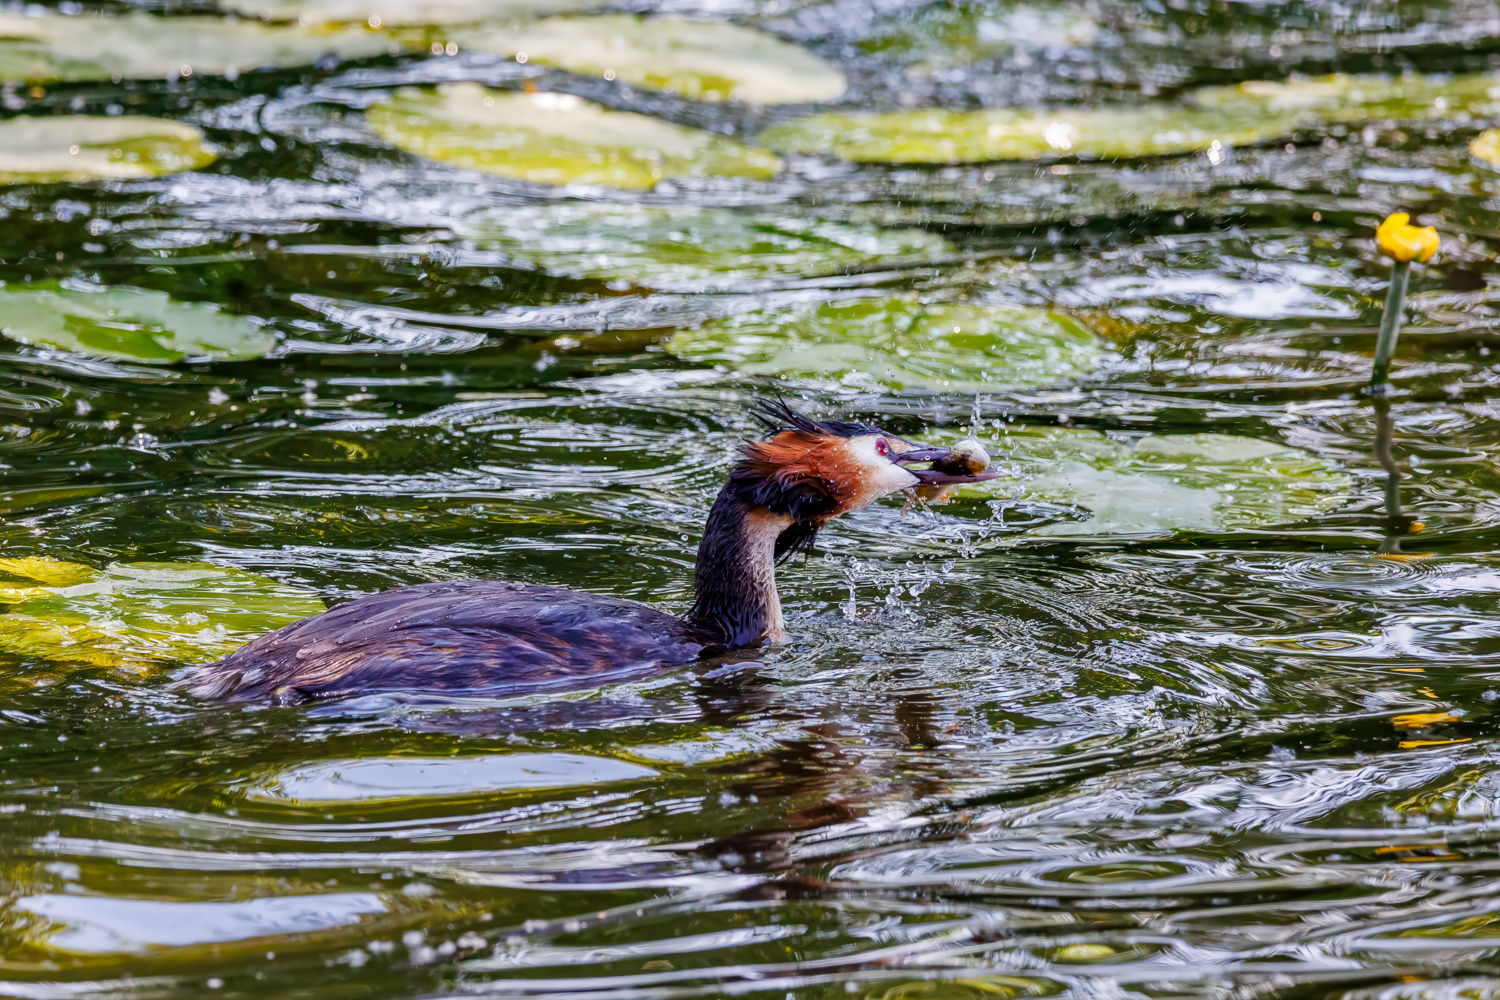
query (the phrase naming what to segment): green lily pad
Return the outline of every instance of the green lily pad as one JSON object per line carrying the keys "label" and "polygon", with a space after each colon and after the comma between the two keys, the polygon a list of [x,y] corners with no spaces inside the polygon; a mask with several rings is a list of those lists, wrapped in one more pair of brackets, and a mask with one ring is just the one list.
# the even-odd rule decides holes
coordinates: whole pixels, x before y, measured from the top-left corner
{"label": "green lily pad", "polygon": [[375,26],[407,26],[469,24],[487,21],[502,21],[599,9],[609,5],[609,0],[220,0],[220,6],[245,15],[269,21],[292,21],[304,24],[359,23]]}
{"label": "green lily pad", "polygon": [[0,333],[14,340],[110,359],[173,362],[187,358],[220,360],[252,358],[264,355],[276,343],[273,335],[248,318],[222,313],[215,304],[177,302],[164,293],[134,288],[50,283],[0,288]]}
{"label": "green lily pad", "polygon": [[1088,373],[1098,365],[1104,350],[1097,336],[1078,319],[1061,313],[1019,306],[942,302],[925,303],[909,296],[833,300],[819,305],[778,307],[713,322],[676,334],[667,345],[669,351],[687,360],[725,363],[747,374],[788,376],[845,387],[917,387],[972,392],[1057,383]]}
{"label": "green lily pad", "polygon": [[959,111],[932,109],[863,113],[831,113],[808,116],[768,128],[759,137],[761,144],[784,153],[816,154],[831,153],[853,162],[952,163],[1034,159],[1045,156],[1085,156],[1110,159],[1186,153],[1206,148],[1215,140],[1226,146],[1252,144],[1280,137],[1295,127],[1300,115],[1293,112],[1257,113],[1235,119],[1216,112],[1165,105],[1145,104],[1105,109],[1065,109],[1048,112],[1014,109]]}
{"label": "green lily pad", "polygon": [[1452,113],[1488,114],[1500,107],[1500,79],[1486,73],[1433,81],[1424,77],[1332,76],[1311,80],[1253,83],[1199,89],[1180,104],[1153,103],[1044,111],[1011,108],[971,111],[933,109],[816,114],[768,127],[759,137],[761,144],[785,153],[833,154],[854,162],[913,162],[946,163],[1033,159],[1046,156],[1081,156],[1107,159],[1179,154],[1203,150],[1216,142],[1226,148],[1280,139],[1299,129],[1334,123],[1355,123],[1369,119],[1442,117]]}
{"label": "green lily pad", "polygon": [[574,277],[628,280],[632,285],[678,289],[700,289],[738,285],[747,280],[800,277],[845,273],[852,269],[930,258],[952,251],[945,239],[920,228],[892,229],[758,211],[588,203],[567,203],[539,206],[505,206],[469,216],[454,227],[461,235],[493,246],[513,258],[529,260],[552,273]]}
{"label": "green lily pad", "polygon": [[200,131],[192,126],[156,118],[91,116],[17,117],[0,123],[0,184],[72,182],[149,177],[198,169],[217,158]]}
{"label": "green lily pad", "polygon": [[[77,564],[43,560],[5,560],[0,573],[23,579],[20,583],[0,584],[0,651],[107,666],[143,667],[157,661],[205,661],[220,658],[257,636],[326,609],[310,591],[278,583],[267,577],[205,563],[117,563],[102,571]],[[77,582],[58,586],[66,578]]]}
{"label": "green lily pad", "polygon": [[1088,45],[1100,34],[1100,24],[1073,4],[1018,3],[1013,0],[980,0],[976,2],[927,4],[908,16],[880,20],[858,47],[864,51],[880,54],[884,59],[900,63],[908,72],[929,73],[966,66],[1021,51],[1065,48]]}
{"label": "green lily pad", "polygon": [[406,47],[394,36],[360,27],[330,29],[271,25],[259,21],[205,17],[165,17],[139,12],[117,16],[0,14],[0,80],[32,82],[162,78],[176,78],[193,75],[236,75],[241,71],[309,65],[330,54],[349,59],[379,56]]}
{"label": "green lily pad", "polygon": [[724,137],[633,113],[613,111],[568,94],[508,92],[465,83],[440,86],[436,91],[402,87],[389,102],[372,107],[366,114],[371,125],[382,138],[414,154],[464,167],[532,182],[552,184],[594,184],[646,190],[664,178],[713,176],[770,179],[781,168],[779,157],[765,151],[749,148]]}
{"label": "green lily pad", "polygon": [[453,36],[462,48],[514,56],[524,52],[528,61],[709,101],[737,100],[762,105],[835,101],[847,88],[842,72],[799,46],[759,31],[727,23],[616,15],[552,18],[536,22],[465,32]]}
{"label": "green lily pad", "polygon": [[1006,455],[993,466],[1007,475],[993,481],[958,487],[958,497],[1014,498],[1083,508],[1090,513],[1086,520],[1058,520],[1031,532],[1048,536],[1163,535],[1181,530],[1218,531],[1253,529],[1302,519],[1338,507],[1351,487],[1350,479],[1333,463],[1296,448],[1264,440],[1217,434],[1153,435],[1129,445],[1083,429],[1013,427],[1001,438],[985,442],[993,454]]}

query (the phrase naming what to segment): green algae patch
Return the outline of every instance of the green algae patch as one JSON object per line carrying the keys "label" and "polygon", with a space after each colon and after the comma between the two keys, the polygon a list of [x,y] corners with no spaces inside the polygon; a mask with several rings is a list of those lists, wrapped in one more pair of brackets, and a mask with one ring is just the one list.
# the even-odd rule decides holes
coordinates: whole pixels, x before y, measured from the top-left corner
{"label": "green algae patch", "polygon": [[249,318],[223,313],[215,304],[178,302],[164,293],[129,287],[97,286],[73,283],[0,287],[0,333],[13,340],[107,359],[154,362],[175,362],[188,359],[229,360],[261,357],[276,344],[274,335]]}
{"label": "green algae patch", "polygon": [[684,360],[723,364],[745,374],[786,376],[803,382],[850,388],[922,388],[974,392],[1053,384],[1086,374],[1098,365],[1105,351],[1099,339],[1081,320],[1059,312],[1014,305],[990,305],[968,302],[923,302],[911,296],[835,300],[812,306],[776,307],[712,322],[675,335],[666,348]]}
{"label": "green algae patch", "polygon": [[0,13],[0,80],[34,82],[180,78],[192,76],[232,76],[262,68],[287,68],[310,65],[330,55],[343,59],[369,58],[401,51],[408,46],[394,36],[364,27],[327,28],[265,24],[259,21],[205,16],[165,17],[140,12],[115,16]]}
{"label": "green algae patch", "polygon": [[633,113],[612,111],[571,94],[505,92],[468,83],[445,85],[433,90],[402,88],[389,101],[366,112],[371,127],[385,140],[413,154],[453,165],[535,183],[603,185],[631,189],[649,189],[665,178],[725,177],[766,180],[777,174],[782,162],[772,153],[747,147],[722,136]]}
{"label": "green algae patch", "polygon": [[187,124],[156,118],[71,115],[66,116],[14,118],[0,123],[0,184],[45,183],[144,178],[199,169],[217,159],[200,130]]}
{"label": "green algae patch", "polygon": [[1352,487],[1348,476],[1333,463],[1302,450],[1276,442],[1219,434],[1152,435],[1130,444],[1084,429],[1012,427],[1003,437],[984,442],[993,454],[1005,455],[992,468],[1005,474],[990,482],[960,486],[955,492],[958,497],[1015,499],[1080,508],[1080,517],[1056,521],[1033,530],[1031,534],[1049,536],[1163,535],[1185,530],[1218,532],[1255,529],[1304,519],[1338,507]]}
{"label": "green algae patch", "polygon": [[952,252],[952,246],[942,237],[919,228],[887,228],[833,221],[775,211],[573,202],[548,205],[504,206],[473,214],[454,227],[460,234],[558,275],[577,278],[619,279],[636,286],[689,290],[739,287],[746,281],[803,278],[927,260]]}
{"label": "green algae patch", "polygon": [[49,659],[142,670],[162,661],[202,661],[220,658],[255,637],[326,609],[316,594],[259,575],[206,563],[116,563],[101,571],[80,564],[34,559],[0,561],[0,591],[0,651]]}
{"label": "green algae patch", "polygon": [[758,140],[768,148],[794,154],[832,154],[853,162],[950,163],[1020,160],[1062,156],[1115,159],[1184,154],[1219,146],[1246,146],[1281,139],[1303,128],[1377,120],[1443,117],[1453,113],[1487,114],[1500,107],[1500,78],[1485,73],[1448,78],[1359,76],[1340,74],[1316,79],[1250,83],[1196,90],[1179,104],[1149,103],[1052,110],[1004,109],[957,111],[940,109],[812,114],[764,130]]}
{"label": "green algae patch", "polygon": [[843,73],[805,49],[764,32],[732,24],[618,14],[583,17],[563,17],[459,33],[453,38],[463,48],[514,56],[524,53],[527,61],[706,101],[739,101],[760,105],[827,102],[840,98],[847,87]]}

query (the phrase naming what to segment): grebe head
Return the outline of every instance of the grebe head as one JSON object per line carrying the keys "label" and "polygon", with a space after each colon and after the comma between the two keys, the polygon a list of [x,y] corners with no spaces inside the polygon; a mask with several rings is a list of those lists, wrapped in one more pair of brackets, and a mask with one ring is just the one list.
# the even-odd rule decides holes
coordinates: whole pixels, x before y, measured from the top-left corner
{"label": "grebe head", "polygon": [[962,474],[915,466],[941,463],[953,457],[949,449],[926,447],[907,441],[878,427],[842,421],[816,421],[792,410],[784,401],[758,403],[754,414],[767,428],[767,438],[747,444],[730,478],[735,493],[753,509],[786,518],[797,527],[795,543],[778,545],[777,556],[810,543],[817,529],[833,518],[865,506],[885,496],[916,486],[935,486],[977,482],[995,478],[997,474],[984,471]]}
{"label": "grebe head", "polygon": [[[877,427],[841,421],[816,421],[795,412],[783,402],[758,404],[755,413],[769,431],[764,440],[747,443],[711,509],[699,547],[694,580],[696,601],[685,620],[730,647],[744,646],[762,639],[780,640],[785,631],[775,580],[775,563],[812,544],[820,528],[833,518],[910,487],[947,485],[988,480],[996,475],[956,462],[950,449],[921,447]],[[911,467],[940,462],[940,470]]]}

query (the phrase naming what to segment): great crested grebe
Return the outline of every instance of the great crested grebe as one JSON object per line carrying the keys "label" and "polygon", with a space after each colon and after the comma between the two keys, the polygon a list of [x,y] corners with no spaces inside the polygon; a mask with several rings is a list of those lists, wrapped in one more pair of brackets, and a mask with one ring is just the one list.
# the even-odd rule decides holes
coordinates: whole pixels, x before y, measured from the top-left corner
{"label": "great crested grebe", "polygon": [[[202,666],[183,682],[187,691],[203,697],[245,701],[269,698],[281,702],[395,691],[501,694],[602,683],[613,675],[677,667],[736,648],[783,638],[784,626],[775,580],[775,563],[812,544],[819,529],[833,518],[910,487],[983,481],[995,475],[961,463],[953,472],[950,449],[918,447],[876,427],[847,422],[811,420],[780,402],[759,404],[754,413],[767,427],[766,439],[747,443],[711,508],[696,559],[694,607],[681,618],[636,602],[555,587],[506,581],[439,582],[394,589],[358,599],[257,638],[220,661]],[[926,470],[908,469],[913,462],[934,465]]]}

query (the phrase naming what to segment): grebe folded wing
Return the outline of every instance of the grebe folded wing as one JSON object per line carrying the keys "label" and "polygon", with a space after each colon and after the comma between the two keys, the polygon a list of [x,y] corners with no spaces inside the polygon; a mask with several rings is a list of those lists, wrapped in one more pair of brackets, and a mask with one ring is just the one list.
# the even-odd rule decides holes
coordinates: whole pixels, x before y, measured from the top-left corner
{"label": "grebe folded wing", "polygon": [[579,677],[603,678],[615,673],[681,665],[694,660],[713,643],[680,619],[636,602],[554,587],[506,581],[463,581],[424,584],[372,594],[256,639],[216,664],[214,671],[189,679],[188,690],[197,695],[239,701],[273,698],[283,701],[395,690],[466,691],[496,694],[574,685]]}

